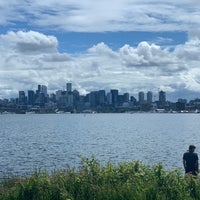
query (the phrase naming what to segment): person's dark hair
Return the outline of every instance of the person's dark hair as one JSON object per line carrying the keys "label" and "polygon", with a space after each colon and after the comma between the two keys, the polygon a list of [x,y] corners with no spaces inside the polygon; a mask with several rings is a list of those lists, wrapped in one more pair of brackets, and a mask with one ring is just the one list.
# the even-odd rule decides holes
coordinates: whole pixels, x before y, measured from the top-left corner
{"label": "person's dark hair", "polygon": [[189,147],[189,151],[190,150],[197,148],[193,145],[190,145]]}

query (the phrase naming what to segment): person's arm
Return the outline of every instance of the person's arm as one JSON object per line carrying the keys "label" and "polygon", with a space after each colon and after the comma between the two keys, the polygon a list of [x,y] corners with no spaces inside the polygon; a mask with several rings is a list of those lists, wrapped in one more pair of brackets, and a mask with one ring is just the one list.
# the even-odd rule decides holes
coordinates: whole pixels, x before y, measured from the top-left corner
{"label": "person's arm", "polygon": [[199,171],[199,166],[198,155],[197,158],[195,165],[195,167],[197,174]]}
{"label": "person's arm", "polygon": [[185,171],[186,169],[186,161],[187,160],[183,159],[183,164]]}
{"label": "person's arm", "polygon": [[197,159],[196,164],[197,168],[196,166],[197,172],[199,172],[199,163]]}

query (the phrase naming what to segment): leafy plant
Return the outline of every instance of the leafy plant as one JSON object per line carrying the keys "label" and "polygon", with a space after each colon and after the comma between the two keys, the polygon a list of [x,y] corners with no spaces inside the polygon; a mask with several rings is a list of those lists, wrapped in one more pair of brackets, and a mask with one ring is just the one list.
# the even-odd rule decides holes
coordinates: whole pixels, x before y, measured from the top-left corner
{"label": "leafy plant", "polygon": [[82,163],[79,169],[70,168],[65,170],[53,172],[49,175],[47,172],[37,171],[30,177],[17,178],[15,177],[6,179],[0,183],[0,199],[3,200],[95,200],[164,200],[185,200],[200,199],[200,181],[198,177],[185,177],[179,169],[171,170],[165,170],[161,163],[151,166],[143,165],[140,161],[124,162],[115,165],[109,162],[105,166],[101,165],[99,161],[92,155],[91,159],[86,158],[82,158]]}

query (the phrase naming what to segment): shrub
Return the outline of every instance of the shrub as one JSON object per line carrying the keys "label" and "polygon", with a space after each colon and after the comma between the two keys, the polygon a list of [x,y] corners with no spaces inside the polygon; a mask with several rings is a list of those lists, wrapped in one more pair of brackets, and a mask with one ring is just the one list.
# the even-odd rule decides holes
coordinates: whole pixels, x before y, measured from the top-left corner
{"label": "shrub", "polygon": [[109,162],[104,166],[101,165],[99,161],[93,157],[90,159],[86,158],[82,158],[82,163],[79,169],[73,169],[75,168],[53,172],[49,174],[46,172],[36,171],[31,177],[15,178],[7,179],[1,182],[0,191],[0,199],[3,200],[95,200],[139,200],[185,200],[200,199],[200,180],[196,177],[185,177],[179,169],[173,170],[165,170],[162,164],[151,166],[143,165],[140,161],[125,162],[114,165]]}

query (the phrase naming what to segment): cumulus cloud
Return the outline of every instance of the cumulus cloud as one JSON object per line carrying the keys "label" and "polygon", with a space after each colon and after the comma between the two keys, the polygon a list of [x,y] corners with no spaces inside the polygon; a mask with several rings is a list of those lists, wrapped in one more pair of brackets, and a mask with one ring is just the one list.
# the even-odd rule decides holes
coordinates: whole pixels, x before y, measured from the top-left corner
{"label": "cumulus cloud", "polygon": [[45,55],[41,58],[43,61],[50,62],[64,62],[69,60],[70,58],[70,56],[69,55],[65,53],[61,54],[60,53],[56,53],[56,54]]}
{"label": "cumulus cloud", "polygon": [[47,36],[43,34],[36,32],[32,31],[26,32],[20,31],[16,32],[11,31],[6,34],[7,35],[2,35],[1,34],[0,39],[3,40],[4,44],[8,45],[8,44],[17,51],[18,51],[24,54],[43,53],[57,52],[57,47],[58,43],[57,39],[53,36]]}
{"label": "cumulus cloud", "polygon": [[[44,84],[48,86],[49,90],[62,89],[67,81],[72,81],[74,86],[80,91],[84,93],[94,90],[115,88],[135,94],[140,90],[157,92],[158,87],[172,94],[184,92],[187,93],[187,91],[197,93],[200,89],[200,70],[199,66],[200,56],[200,32],[197,30],[200,25],[200,5],[198,0],[183,0],[179,2],[172,0],[163,1],[157,0],[109,0],[94,1],[92,0],[73,0],[63,1],[47,0],[43,1],[39,0],[32,1],[28,0],[11,0],[7,1],[0,1],[0,24],[1,28],[0,43],[0,98],[9,97],[17,94],[18,90],[24,90],[33,89],[38,84]],[[67,52],[59,52],[59,44],[58,39],[54,36],[41,33],[42,32],[48,32],[48,30],[55,32],[62,31],[85,32],[128,31],[184,31],[189,32],[187,41],[172,48],[161,46],[166,40],[171,41],[171,38],[158,37],[155,41],[143,41],[133,46],[129,44],[124,44],[118,49],[112,50],[111,45],[103,42],[95,44],[86,51],[82,53],[74,55]],[[10,32],[2,34],[6,29]],[[41,31],[28,31],[33,29]]]}
{"label": "cumulus cloud", "polygon": [[200,38],[195,35],[195,37],[190,38],[189,41],[187,41],[184,45],[180,45],[176,47],[175,53],[176,53],[178,57],[186,60],[190,60],[191,62],[191,66],[194,62],[194,64],[198,64],[195,62],[200,61],[200,53],[199,55],[200,49]]}
{"label": "cumulus cloud", "polygon": [[116,53],[104,43],[102,42],[98,44],[93,46],[94,47],[89,48],[88,51],[89,53],[94,54],[98,54],[98,55],[100,54],[106,56],[112,57],[116,57]]}
{"label": "cumulus cloud", "polygon": [[154,44],[149,44],[146,42],[140,42],[137,48],[134,48],[128,45],[123,46],[120,50],[120,51],[122,58],[122,59],[126,65],[131,67],[138,66],[156,66],[157,64],[158,63],[156,62],[161,63],[161,59],[165,54],[167,57],[167,53],[166,55],[163,50],[160,49],[160,47]]}
{"label": "cumulus cloud", "polygon": [[[19,90],[27,90],[36,88],[37,84],[43,84],[47,85],[50,92],[55,92],[55,89],[63,89],[66,82],[71,81],[76,89],[85,93],[94,90],[105,89],[109,90],[115,88],[120,90],[120,92],[129,92],[135,96],[141,90],[146,91],[150,90],[157,93],[158,88],[162,89],[171,94],[180,90],[194,92],[200,91],[200,84],[199,51],[200,37],[191,34],[185,44],[176,46],[173,51],[155,44],[144,41],[134,47],[127,44],[116,50],[111,49],[107,44],[103,43],[96,44],[83,53],[76,55],[66,53],[61,53],[57,50],[59,45],[56,37],[42,34],[38,32],[10,32],[0,36],[0,54],[2,55],[0,58],[0,98],[15,96]],[[193,56],[189,55],[192,50]],[[18,46],[19,42],[21,46]]]}

